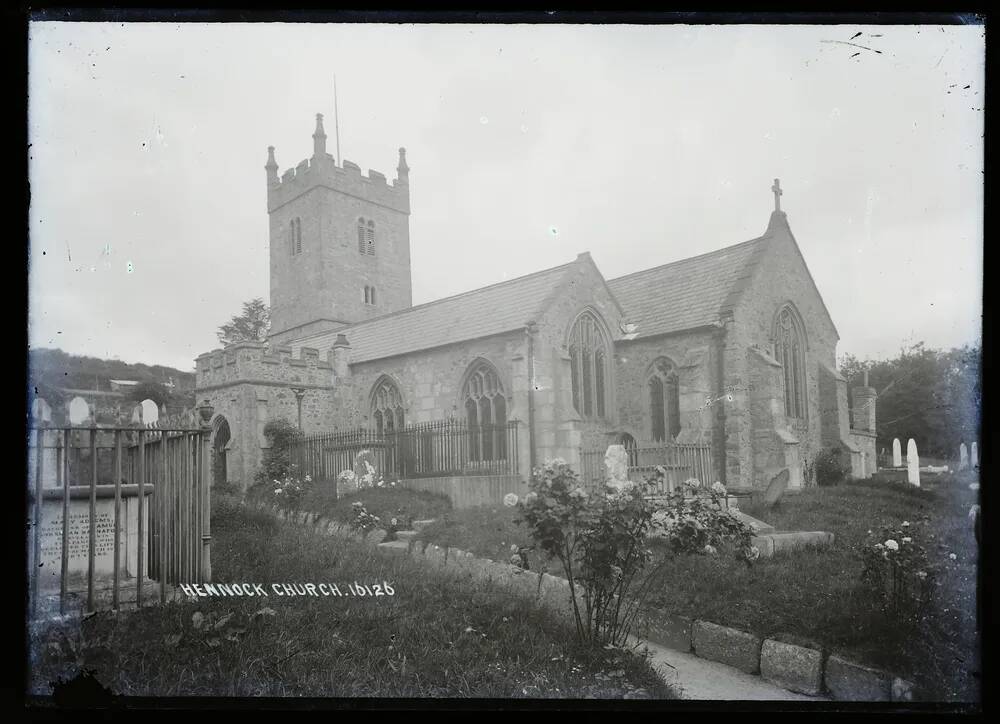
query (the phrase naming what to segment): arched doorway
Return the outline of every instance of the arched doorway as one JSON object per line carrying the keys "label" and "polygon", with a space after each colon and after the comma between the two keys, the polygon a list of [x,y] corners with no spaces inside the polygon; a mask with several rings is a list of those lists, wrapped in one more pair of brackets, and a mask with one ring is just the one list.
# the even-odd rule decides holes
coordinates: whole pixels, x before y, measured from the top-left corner
{"label": "arched doorway", "polygon": [[231,440],[231,430],[227,419],[220,414],[214,423],[211,449],[212,453],[212,486],[226,485],[228,481],[227,455],[229,444]]}

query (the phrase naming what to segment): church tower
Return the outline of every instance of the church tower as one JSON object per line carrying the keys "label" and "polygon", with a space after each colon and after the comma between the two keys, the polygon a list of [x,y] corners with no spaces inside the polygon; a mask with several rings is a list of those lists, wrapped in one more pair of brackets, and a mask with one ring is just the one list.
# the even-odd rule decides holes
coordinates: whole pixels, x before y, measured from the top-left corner
{"label": "church tower", "polygon": [[285,344],[290,340],[335,329],[412,306],[409,229],[409,185],[405,149],[400,148],[396,179],[390,185],[382,173],[370,169],[366,177],[355,163],[341,159],[341,166],[327,150],[322,114],[317,114],[312,157],[279,175],[273,147],[269,147],[266,171],[270,240],[270,271],[271,343]]}

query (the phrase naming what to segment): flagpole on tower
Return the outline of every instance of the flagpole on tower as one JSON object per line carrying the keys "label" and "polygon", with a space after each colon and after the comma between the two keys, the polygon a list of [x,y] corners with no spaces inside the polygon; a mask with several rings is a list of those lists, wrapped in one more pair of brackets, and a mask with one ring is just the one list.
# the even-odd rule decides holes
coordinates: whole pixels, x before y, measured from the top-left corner
{"label": "flagpole on tower", "polygon": [[342,164],[342,160],[340,155],[339,136],[339,113],[337,99],[337,92],[336,77],[334,74],[334,89],[335,111],[335,131],[336,147],[337,161]]}

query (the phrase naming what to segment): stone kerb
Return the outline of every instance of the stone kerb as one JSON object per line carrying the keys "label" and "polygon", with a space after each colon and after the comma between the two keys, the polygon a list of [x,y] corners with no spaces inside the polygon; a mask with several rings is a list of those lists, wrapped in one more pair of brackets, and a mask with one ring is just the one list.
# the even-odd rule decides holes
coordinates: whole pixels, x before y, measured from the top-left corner
{"label": "stone kerb", "polygon": [[[884,671],[854,663],[836,654],[826,655],[821,649],[770,639],[707,621],[645,609],[638,620],[638,635],[654,643],[724,664],[766,680],[791,691],[814,696],[827,694],[838,701],[911,701],[916,697],[913,683]],[[318,533],[367,542],[388,552],[388,546],[396,546],[413,559],[457,575],[465,575],[499,584],[527,597],[542,602],[558,614],[572,618],[573,612],[569,582],[561,577],[525,570],[510,564],[477,557],[467,551],[430,544],[414,539],[380,543],[387,533],[379,529],[361,537],[347,525],[313,515],[309,518],[286,511],[277,506],[262,503],[255,507],[281,519],[311,526]]]}

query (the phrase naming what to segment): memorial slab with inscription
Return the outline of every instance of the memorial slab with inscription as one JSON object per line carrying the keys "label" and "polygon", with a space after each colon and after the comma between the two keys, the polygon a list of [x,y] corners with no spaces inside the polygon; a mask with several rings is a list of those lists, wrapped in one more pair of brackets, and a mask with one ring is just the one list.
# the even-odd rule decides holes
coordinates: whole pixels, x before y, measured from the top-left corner
{"label": "memorial slab with inscription", "polygon": [[[63,532],[63,498],[61,490],[49,490],[44,494],[41,512],[40,539],[40,557],[36,565],[39,575],[39,584],[43,590],[59,589],[61,576]],[[90,534],[90,506],[89,489],[71,489],[68,511],[67,548],[67,584],[72,590],[86,585],[89,562]],[[114,486],[100,485],[94,511],[94,579],[110,579],[114,573],[115,511]],[[119,574],[123,580],[135,577],[137,573],[139,498],[134,486],[123,486],[120,507],[118,544],[119,548]],[[143,514],[144,530],[148,532],[149,510],[152,501],[151,490],[146,489]],[[143,550],[144,570],[148,570],[148,542]]]}

